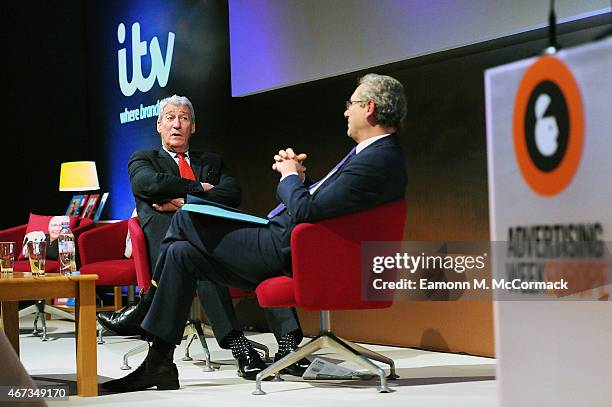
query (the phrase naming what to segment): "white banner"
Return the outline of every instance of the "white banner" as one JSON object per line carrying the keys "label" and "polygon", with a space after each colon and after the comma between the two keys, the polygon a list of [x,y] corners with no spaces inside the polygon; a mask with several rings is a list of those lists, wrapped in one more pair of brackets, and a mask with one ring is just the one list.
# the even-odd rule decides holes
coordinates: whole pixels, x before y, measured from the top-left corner
{"label": "white banner", "polygon": [[528,301],[496,301],[495,307],[496,349],[501,406],[609,406],[612,400],[612,304],[609,300],[612,286],[608,280],[610,243],[612,235],[612,38],[562,51],[553,56],[534,58],[487,70],[485,74],[491,240],[508,242],[509,249],[502,256],[494,255],[494,274],[496,279],[548,280],[571,280],[570,285],[577,289],[558,298],[545,291],[519,291],[513,294]]}

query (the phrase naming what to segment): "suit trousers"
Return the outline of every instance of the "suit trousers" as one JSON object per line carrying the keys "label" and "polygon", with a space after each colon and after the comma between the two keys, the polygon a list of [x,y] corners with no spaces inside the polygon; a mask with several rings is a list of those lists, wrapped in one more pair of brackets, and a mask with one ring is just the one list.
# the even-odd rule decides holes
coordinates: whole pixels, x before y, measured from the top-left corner
{"label": "suit trousers", "polygon": [[[206,281],[222,286],[254,290],[259,283],[266,279],[284,275],[284,260],[274,247],[270,230],[264,226],[211,217],[179,210],[174,216],[165,238],[162,243],[154,272],[159,277],[158,286],[149,311],[142,325],[145,330],[170,343],[180,343],[194,293],[199,281]],[[289,332],[301,330],[294,310],[290,308],[272,308],[265,313],[274,333],[277,338]],[[226,306],[231,304],[231,298],[221,296],[222,300],[217,302],[222,308],[209,307],[206,312],[215,330],[215,336],[219,339],[221,331],[225,332],[237,323],[234,318],[218,318],[226,321],[220,325],[213,322],[218,311],[225,313]]]}
{"label": "suit trousers", "polygon": [[[237,319],[231,296],[227,287],[216,284],[208,280],[198,280],[196,292],[218,343],[223,348],[228,349],[227,336],[233,331],[241,331],[242,327]],[[277,339],[288,333],[300,328],[294,308],[284,308],[264,308],[264,315],[271,330]],[[161,247],[162,240],[153,237],[158,235],[160,230],[168,230],[172,217],[159,217],[145,227],[147,241],[149,252],[150,265],[156,265]],[[163,267],[155,267],[152,279],[159,283],[163,272]],[[201,223],[199,227],[207,227]]]}

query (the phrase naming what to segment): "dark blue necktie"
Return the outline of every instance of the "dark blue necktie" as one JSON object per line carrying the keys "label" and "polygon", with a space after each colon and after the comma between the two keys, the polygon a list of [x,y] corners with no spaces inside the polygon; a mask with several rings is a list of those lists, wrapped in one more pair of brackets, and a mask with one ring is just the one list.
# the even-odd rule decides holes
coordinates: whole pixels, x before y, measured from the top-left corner
{"label": "dark blue necktie", "polygon": [[[324,180],[325,180],[334,173],[351,157],[356,154],[356,147],[353,147],[347,155],[330,170],[326,176],[322,178],[322,180],[315,183],[309,186],[308,189],[311,190],[316,187]],[[268,213],[267,218],[271,218],[283,212],[287,208],[282,202],[279,204]]]}

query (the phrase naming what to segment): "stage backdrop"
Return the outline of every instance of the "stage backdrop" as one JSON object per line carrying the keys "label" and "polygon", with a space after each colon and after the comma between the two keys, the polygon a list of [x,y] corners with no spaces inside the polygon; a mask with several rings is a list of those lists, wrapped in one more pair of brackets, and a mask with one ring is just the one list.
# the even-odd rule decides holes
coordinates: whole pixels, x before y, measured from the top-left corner
{"label": "stage backdrop", "polygon": [[[579,293],[555,299],[544,291],[518,290],[512,296],[519,301],[497,301],[495,305],[495,336],[501,406],[608,406],[612,397],[612,355],[611,351],[612,315],[609,251],[612,238],[612,189],[609,177],[612,172],[610,129],[612,125],[610,113],[610,96],[612,92],[612,39],[603,40],[560,52],[553,57],[532,58],[486,71],[487,134],[491,241],[508,241],[512,246],[505,257],[495,255],[494,275],[498,279],[534,281],[564,279]],[[545,267],[542,274],[538,274],[539,264]]]}
{"label": "stage backdrop", "polygon": [[87,19],[89,86],[88,94],[93,143],[102,190],[110,191],[106,218],[126,219],[134,207],[127,171],[129,156],[138,149],[159,148],[161,144],[155,125],[160,99],[175,94],[187,96],[193,102],[196,112],[197,132],[192,141],[192,149],[219,150],[206,141],[223,139],[226,121],[223,117],[229,110],[229,51],[227,2],[215,0],[180,0],[170,3],[159,0],[122,2],[88,2]]}

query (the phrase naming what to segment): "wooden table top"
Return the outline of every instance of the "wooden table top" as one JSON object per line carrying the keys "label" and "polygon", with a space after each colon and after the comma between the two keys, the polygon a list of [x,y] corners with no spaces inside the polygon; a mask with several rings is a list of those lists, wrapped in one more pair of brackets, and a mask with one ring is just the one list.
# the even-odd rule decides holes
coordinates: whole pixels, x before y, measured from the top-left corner
{"label": "wooden table top", "polygon": [[0,284],[26,284],[34,282],[39,283],[52,283],[72,281],[80,281],[97,280],[99,276],[95,274],[73,275],[64,275],[57,273],[47,273],[44,275],[32,275],[32,273],[26,272],[15,272],[12,274],[0,274]]}

